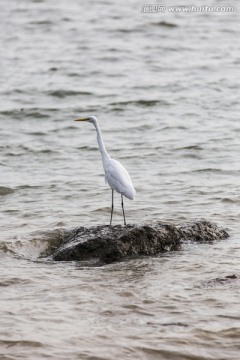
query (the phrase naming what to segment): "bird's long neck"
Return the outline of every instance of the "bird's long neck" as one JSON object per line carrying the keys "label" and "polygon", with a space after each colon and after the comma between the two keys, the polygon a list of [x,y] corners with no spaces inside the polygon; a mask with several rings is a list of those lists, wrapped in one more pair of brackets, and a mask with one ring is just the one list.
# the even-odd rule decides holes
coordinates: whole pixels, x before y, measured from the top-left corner
{"label": "bird's long neck", "polygon": [[105,164],[105,163],[109,158],[110,160],[110,157],[107,152],[102,138],[101,132],[99,126],[97,122],[94,122],[94,125],[96,129],[97,135],[97,142],[98,140],[99,149],[101,153],[103,164]]}

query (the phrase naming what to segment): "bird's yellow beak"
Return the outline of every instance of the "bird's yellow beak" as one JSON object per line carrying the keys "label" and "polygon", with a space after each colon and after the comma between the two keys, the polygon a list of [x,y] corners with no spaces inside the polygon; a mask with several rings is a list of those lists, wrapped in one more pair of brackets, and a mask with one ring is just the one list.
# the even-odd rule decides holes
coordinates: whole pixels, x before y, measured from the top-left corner
{"label": "bird's yellow beak", "polygon": [[79,118],[73,120],[75,121],[86,121],[89,119],[86,117],[84,118]]}

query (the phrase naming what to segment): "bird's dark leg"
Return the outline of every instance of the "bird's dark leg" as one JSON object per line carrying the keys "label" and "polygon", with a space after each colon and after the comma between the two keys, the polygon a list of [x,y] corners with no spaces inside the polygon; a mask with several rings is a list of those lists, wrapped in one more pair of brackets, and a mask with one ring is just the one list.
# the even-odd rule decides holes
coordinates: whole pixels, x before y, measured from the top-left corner
{"label": "bird's dark leg", "polygon": [[123,195],[121,193],[121,197],[122,203],[121,201],[123,214],[124,220],[124,225],[126,225],[126,221],[124,209],[123,199]]}
{"label": "bird's dark leg", "polygon": [[111,212],[110,225],[112,225],[112,218],[113,214],[114,204],[113,205],[114,201],[114,191],[112,188],[112,203]]}

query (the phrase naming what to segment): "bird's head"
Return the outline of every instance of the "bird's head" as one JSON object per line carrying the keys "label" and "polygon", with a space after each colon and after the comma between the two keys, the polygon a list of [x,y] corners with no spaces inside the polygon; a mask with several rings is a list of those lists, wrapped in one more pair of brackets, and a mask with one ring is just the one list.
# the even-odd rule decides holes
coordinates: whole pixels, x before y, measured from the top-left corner
{"label": "bird's head", "polygon": [[96,124],[97,122],[97,118],[94,116],[87,116],[89,117],[84,117],[75,119],[74,121],[85,121],[89,122],[93,124]]}

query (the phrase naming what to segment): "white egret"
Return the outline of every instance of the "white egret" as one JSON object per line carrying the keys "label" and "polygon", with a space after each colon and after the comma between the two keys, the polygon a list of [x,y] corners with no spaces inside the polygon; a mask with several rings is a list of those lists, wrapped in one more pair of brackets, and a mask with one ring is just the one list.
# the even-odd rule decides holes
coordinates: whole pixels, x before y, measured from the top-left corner
{"label": "white egret", "polygon": [[110,225],[112,224],[112,220],[114,205],[114,190],[121,195],[121,202],[124,221],[124,225],[126,225],[126,221],[124,209],[123,199],[123,195],[132,201],[135,195],[135,190],[132,183],[131,179],[126,169],[122,165],[121,163],[116,160],[111,158],[107,152],[103,141],[97,119],[94,115],[87,117],[75,119],[75,121],[86,121],[92,123],[95,127],[97,134],[97,138],[98,144],[102,159],[103,167],[105,174],[105,180],[112,189],[112,203],[111,212]]}

